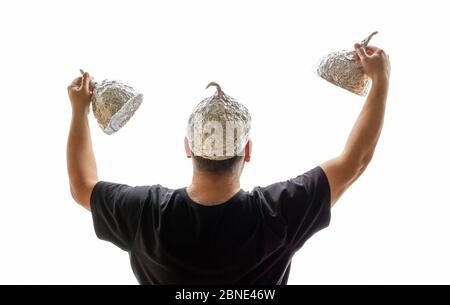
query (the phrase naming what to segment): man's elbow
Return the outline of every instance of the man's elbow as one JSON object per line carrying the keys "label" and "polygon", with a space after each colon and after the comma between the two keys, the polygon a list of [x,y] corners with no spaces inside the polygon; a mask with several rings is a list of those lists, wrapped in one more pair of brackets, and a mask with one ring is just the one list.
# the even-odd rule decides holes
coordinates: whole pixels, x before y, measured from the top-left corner
{"label": "man's elbow", "polygon": [[70,186],[70,192],[73,199],[76,203],[81,204],[82,198],[81,194],[80,196],[80,191],[76,191],[78,190],[72,186]]}
{"label": "man's elbow", "polygon": [[373,153],[368,153],[362,156],[356,155],[345,154],[343,158],[345,166],[346,171],[346,180],[347,181],[346,187],[348,187],[359,178],[362,174],[367,168],[373,157]]}
{"label": "man's elbow", "polygon": [[70,185],[70,189],[71,195],[75,202],[87,209],[90,210],[90,197],[95,183],[86,183],[88,184],[81,185],[75,186],[77,185]]}
{"label": "man's elbow", "polygon": [[371,161],[373,157],[373,153],[368,153],[359,160],[356,173],[354,180],[355,180],[364,173]]}

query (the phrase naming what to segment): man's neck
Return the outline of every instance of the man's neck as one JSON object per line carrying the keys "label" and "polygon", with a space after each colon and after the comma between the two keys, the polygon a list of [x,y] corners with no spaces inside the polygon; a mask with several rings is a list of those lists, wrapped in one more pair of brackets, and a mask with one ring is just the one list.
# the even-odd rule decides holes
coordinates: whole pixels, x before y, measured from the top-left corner
{"label": "man's neck", "polygon": [[225,202],[235,195],[240,189],[240,179],[238,175],[234,174],[217,175],[196,171],[194,172],[191,185],[187,187],[187,192],[190,198],[196,202],[203,205],[216,205]]}

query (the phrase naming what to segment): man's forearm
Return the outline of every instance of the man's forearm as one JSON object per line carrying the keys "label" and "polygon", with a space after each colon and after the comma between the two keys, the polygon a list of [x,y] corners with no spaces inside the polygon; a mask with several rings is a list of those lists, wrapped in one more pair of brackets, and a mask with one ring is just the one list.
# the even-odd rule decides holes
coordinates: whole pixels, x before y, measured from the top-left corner
{"label": "man's forearm", "polygon": [[90,192],[92,187],[98,179],[97,176],[97,169],[92,144],[87,113],[74,111],[72,117],[72,118],[67,147],[67,162],[70,184],[71,191],[74,198],[78,203],[82,204],[88,208],[90,199]]}
{"label": "man's forearm", "polygon": [[384,119],[389,83],[388,79],[381,78],[373,80],[372,87],[361,112],[350,134],[344,149],[344,154],[358,166],[362,167],[366,167],[372,157],[382,129]]}

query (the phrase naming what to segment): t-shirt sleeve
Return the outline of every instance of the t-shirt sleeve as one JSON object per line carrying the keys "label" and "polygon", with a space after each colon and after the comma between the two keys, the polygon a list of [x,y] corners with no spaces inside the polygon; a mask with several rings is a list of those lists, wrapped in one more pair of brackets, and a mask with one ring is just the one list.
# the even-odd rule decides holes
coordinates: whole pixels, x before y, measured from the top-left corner
{"label": "t-shirt sleeve", "polygon": [[317,167],[295,178],[282,182],[276,183],[260,189],[265,201],[270,207],[271,213],[271,217],[281,217],[286,229],[286,243],[295,251],[299,249],[312,235],[329,225],[331,215],[330,190],[327,177],[321,167]]}
{"label": "t-shirt sleeve", "polygon": [[144,204],[148,196],[148,187],[132,187],[127,185],[100,181],[95,186],[92,192],[90,200],[92,214],[95,232],[99,239],[111,242],[125,251],[131,250],[139,225]]}

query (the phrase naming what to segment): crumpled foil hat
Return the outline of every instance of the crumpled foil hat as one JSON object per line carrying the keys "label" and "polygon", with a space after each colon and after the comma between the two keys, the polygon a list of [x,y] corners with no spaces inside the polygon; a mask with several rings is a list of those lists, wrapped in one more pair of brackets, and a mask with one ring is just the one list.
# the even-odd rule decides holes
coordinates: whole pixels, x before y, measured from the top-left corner
{"label": "crumpled foil hat", "polygon": [[[100,127],[106,134],[110,135],[116,132],[126,124],[135,113],[140,106],[143,100],[143,94],[137,92],[134,88],[119,81],[106,79],[98,83],[93,81],[92,83],[94,87],[91,99],[93,113]],[[80,70],[80,71],[83,75],[84,71]]]}
{"label": "crumpled foil hat", "polygon": [[[361,96],[366,96],[370,85],[370,79],[365,75],[361,64],[358,59],[355,51],[345,50],[331,53],[321,59],[317,67],[317,73],[319,76],[335,85]],[[374,32],[361,42],[361,47],[366,47],[373,36],[379,32]]]}
{"label": "crumpled foil hat", "polygon": [[219,85],[212,81],[206,88],[211,86],[215,86],[217,90],[215,94],[205,99],[196,106],[188,121],[187,130],[187,136],[189,144],[194,156],[198,156],[212,160],[224,160],[229,159],[235,156],[240,156],[244,155],[246,145],[249,140],[250,129],[251,125],[251,117],[247,108],[236,100],[224,93]]}

